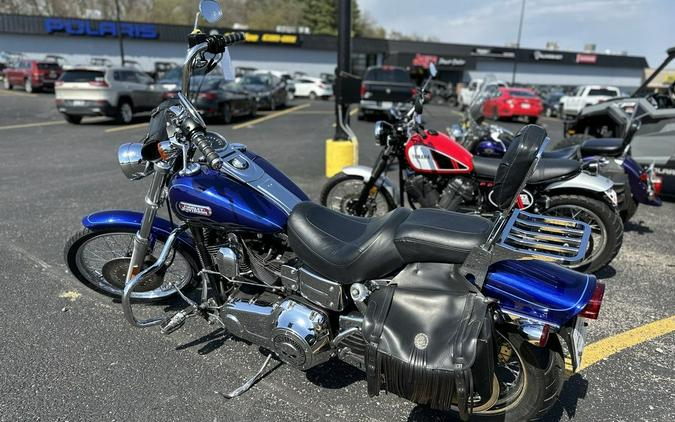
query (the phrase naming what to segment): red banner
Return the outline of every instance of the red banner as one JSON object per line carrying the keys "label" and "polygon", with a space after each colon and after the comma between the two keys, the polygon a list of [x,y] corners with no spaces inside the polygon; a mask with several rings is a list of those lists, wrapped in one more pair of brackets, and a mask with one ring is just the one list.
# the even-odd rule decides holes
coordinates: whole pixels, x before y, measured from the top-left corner
{"label": "red banner", "polygon": [[414,58],[412,62],[413,66],[419,66],[425,68],[429,68],[430,64],[432,63],[436,64],[438,60],[438,56],[421,54],[417,53]]}
{"label": "red banner", "polygon": [[576,62],[578,63],[595,64],[597,60],[597,55],[593,54],[586,54],[578,53],[576,56]]}

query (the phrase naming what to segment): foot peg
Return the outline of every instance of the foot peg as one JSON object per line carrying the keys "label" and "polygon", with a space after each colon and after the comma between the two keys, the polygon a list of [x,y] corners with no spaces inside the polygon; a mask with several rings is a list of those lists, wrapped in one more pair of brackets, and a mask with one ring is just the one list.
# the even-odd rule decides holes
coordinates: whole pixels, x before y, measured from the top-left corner
{"label": "foot peg", "polygon": [[165,319],[160,325],[160,330],[162,334],[167,335],[171,334],[176,331],[183,326],[188,317],[192,315],[192,309],[187,310],[183,310],[178,312],[171,317]]}
{"label": "foot peg", "polygon": [[263,364],[256,374],[246,382],[238,388],[229,393],[221,393],[225,398],[230,399],[237,397],[247,391],[259,380],[272,357],[271,352],[267,357]]}

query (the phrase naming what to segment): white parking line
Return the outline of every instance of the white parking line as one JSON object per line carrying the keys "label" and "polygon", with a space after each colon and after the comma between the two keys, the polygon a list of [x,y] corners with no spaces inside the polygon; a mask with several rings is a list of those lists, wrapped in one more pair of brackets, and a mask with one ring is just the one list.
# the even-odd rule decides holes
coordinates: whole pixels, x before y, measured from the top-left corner
{"label": "white parking line", "polygon": [[0,126],[0,130],[5,130],[18,129],[35,127],[48,126],[66,124],[67,122],[63,120],[57,120],[53,121],[35,122],[33,123],[19,124],[3,126]]}

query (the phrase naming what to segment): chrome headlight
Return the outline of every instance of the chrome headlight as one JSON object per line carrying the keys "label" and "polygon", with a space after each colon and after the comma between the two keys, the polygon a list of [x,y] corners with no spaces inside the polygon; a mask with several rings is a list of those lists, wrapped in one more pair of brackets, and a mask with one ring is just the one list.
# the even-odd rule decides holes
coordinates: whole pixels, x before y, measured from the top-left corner
{"label": "chrome headlight", "polygon": [[150,174],[154,171],[153,167],[151,163],[143,159],[141,153],[143,145],[142,143],[125,143],[118,148],[118,161],[123,172],[126,177],[132,180],[138,180]]}
{"label": "chrome headlight", "polygon": [[392,131],[392,126],[388,123],[384,121],[377,121],[374,126],[374,136],[376,140],[378,145],[386,146],[388,142],[388,138]]}
{"label": "chrome headlight", "polygon": [[450,130],[450,134],[455,140],[459,140],[463,139],[464,135],[464,130],[457,124],[455,124],[451,126]]}

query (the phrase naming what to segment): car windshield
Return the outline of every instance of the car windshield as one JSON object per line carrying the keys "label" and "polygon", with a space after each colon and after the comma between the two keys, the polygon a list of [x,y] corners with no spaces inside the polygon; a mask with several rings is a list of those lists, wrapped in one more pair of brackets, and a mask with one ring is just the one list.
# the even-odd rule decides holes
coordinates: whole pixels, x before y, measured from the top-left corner
{"label": "car windshield", "polygon": [[509,90],[510,95],[514,97],[523,97],[532,98],[536,97],[536,93],[535,95],[532,91],[522,90]]}
{"label": "car windshield", "polygon": [[613,89],[603,88],[594,88],[589,90],[589,96],[607,96],[611,97],[619,95],[617,91]]}
{"label": "car windshield", "polygon": [[377,68],[372,68],[365,73],[364,80],[375,81],[387,82],[406,83],[412,83],[408,72],[403,69],[399,68],[389,68],[379,67]]}
{"label": "car windshield", "polygon": [[[163,83],[171,81],[180,81],[182,77],[182,67],[174,67],[166,72],[159,82]],[[210,72],[209,71],[207,78],[223,78],[223,74],[221,68],[217,67]],[[204,76],[204,68],[199,68],[193,70],[192,74],[193,78],[198,77]]]}
{"label": "car windshield", "polygon": [[252,75],[249,74],[242,77],[240,82],[245,85],[271,85],[271,81],[269,75],[264,74]]}
{"label": "car windshield", "polygon": [[59,65],[57,63],[47,62],[45,63],[38,63],[37,65],[38,69],[45,70],[57,70],[59,69]]}
{"label": "car windshield", "polygon": [[96,80],[100,80],[104,78],[104,72],[100,71],[88,70],[81,69],[79,70],[69,70],[63,73],[60,80],[64,82],[88,82]]}

